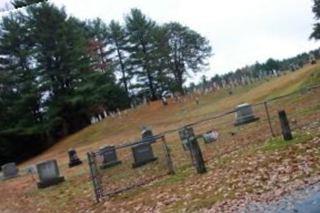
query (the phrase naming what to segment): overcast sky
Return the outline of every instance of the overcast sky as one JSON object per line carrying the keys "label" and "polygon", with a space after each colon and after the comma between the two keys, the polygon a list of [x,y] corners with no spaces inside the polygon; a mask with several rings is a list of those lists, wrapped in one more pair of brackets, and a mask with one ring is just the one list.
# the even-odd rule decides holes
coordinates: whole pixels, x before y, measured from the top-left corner
{"label": "overcast sky", "polygon": [[[131,8],[139,8],[148,16],[159,23],[163,23],[172,21],[176,21],[188,26],[203,35],[210,41],[213,48],[214,55],[210,60],[210,65],[208,69],[204,74],[211,76],[217,73],[221,74],[257,62],[255,61],[263,62],[270,57],[281,59],[293,56],[299,53],[320,47],[319,42],[310,41],[308,38],[312,31],[312,26],[314,22],[314,16],[311,9],[312,5],[312,0],[89,0],[85,1],[73,0],[49,0],[59,6],[65,6],[67,12],[81,19],[90,19],[99,17],[108,22],[113,19],[123,21],[124,16],[129,12]],[[10,0],[0,0],[0,8],[2,5]]]}

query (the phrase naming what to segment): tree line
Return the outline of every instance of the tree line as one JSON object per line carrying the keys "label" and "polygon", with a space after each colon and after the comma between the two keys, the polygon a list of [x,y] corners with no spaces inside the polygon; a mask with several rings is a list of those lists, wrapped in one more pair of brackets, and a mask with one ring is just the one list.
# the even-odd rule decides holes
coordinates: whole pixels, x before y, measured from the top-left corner
{"label": "tree line", "polygon": [[261,80],[270,76],[278,76],[283,74],[288,71],[294,72],[295,71],[302,68],[306,64],[314,63],[315,61],[320,59],[320,49],[316,49],[309,52],[305,52],[291,58],[280,60],[269,58],[266,62],[262,63],[257,62],[253,65],[249,65],[221,75],[216,75],[209,79],[208,80],[206,76],[202,76],[202,81],[197,84],[197,85],[193,83],[186,89],[190,92],[198,91],[211,90],[216,90],[222,88],[233,88],[240,85],[245,85],[250,84],[256,81]]}
{"label": "tree line", "polygon": [[[192,29],[175,22],[160,25],[145,15],[138,9],[132,9],[125,18],[124,24],[114,21],[107,23],[100,19],[82,21],[67,14],[64,9],[47,2],[32,5],[3,17],[0,24],[0,156],[0,164],[9,161],[20,161],[37,153],[53,145],[56,141],[89,125],[91,117],[103,111],[110,111],[126,108],[138,97],[146,97],[151,100],[158,100],[165,91],[184,93],[184,85],[187,75],[191,72],[201,71],[212,51],[208,40]],[[12,1],[17,6],[28,5],[31,1],[22,0]]]}

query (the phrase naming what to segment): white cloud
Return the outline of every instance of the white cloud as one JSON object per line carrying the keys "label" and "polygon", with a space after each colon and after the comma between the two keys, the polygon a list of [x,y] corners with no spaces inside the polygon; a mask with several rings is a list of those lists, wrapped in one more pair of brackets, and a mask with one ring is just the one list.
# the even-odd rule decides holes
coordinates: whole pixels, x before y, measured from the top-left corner
{"label": "white cloud", "polygon": [[209,70],[204,74],[212,76],[217,73],[224,73],[258,61],[262,62],[271,57],[279,59],[290,57],[302,52],[317,48],[320,43],[308,40],[312,30],[313,19],[312,6],[312,0],[243,0],[239,1],[231,0],[161,0],[93,0],[82,2],[78,0],[50,0],[59,6],[65,6],[67,12],[82,19],[86,19],[99,17],[108,22],[113,19],[123,21],[124,16],[134,7],[139,8],[150,17],[160,23],[172,21],[177,21],[188,26],[197,31],[209,39],[213,47],[214,55],[210,60],[210,65]]}

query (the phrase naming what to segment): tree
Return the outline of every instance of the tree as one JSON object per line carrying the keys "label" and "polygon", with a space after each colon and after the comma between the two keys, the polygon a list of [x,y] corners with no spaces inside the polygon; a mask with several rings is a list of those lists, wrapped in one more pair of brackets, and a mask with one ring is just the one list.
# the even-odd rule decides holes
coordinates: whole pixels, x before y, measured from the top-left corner
{"label": "tree", "polygon": [[108,34],[107,36],[109,48],[109,54],[112,55],[113,68],[122,74],[121,75],[120,81],[121,83],[124,87],[128,100],[130,100],[129,84],[132,77],[132,75],[129,68],[128,61],[128,52],[127,54],[128,46],[128,36],[123,27],[117,22],[113,20],[109,23],[108,30]]}
{"label": "tree", "polygon": [[156,27],[156,23],[148,18],[138,9],[132,9],[129,15],[125,18],[127,31],[128,31],[130,46],[130,63],[135,71],[133,74],[135,74],[137,78],[138,84],[140,88],[145,89],[145,85],[147,85],[147,90],[150,95],[152,100],[156,100],[157,96],[155,83],[155,79],[156,73],[152,71],[151,66],[152,57],[151,53],[154,45],[152,37],[153,31]]}
{"label": "tree", "polygon": [[44,2],[48,0],[14,0],[12,1],[11,2],[11,3],[16,9],[27,6],[41,2]]}
{"label": "tree", "polygon": [[[37,82],[36,70],[32,65],[34,51],[32,47],[33,43],[30,39],[30,32],[25,25],[26,17],[21,13],[16,13],[16,15],[10,15],[7,17],[3,17],[1,24],[0,45],[0,114],[0,165],[7,160],[18,160],[28,156],[35,150],[43,148],[41,141],[45,133],[44,129],[40,104],[41,100],[41,96]],[[29,148],[30,152],[24,151]]]}
{"label": "tree", "polygon": [[85,26],[87,30],[87,38],[89,41],[88,53],[89,53],[91,61],[91,65],[93,69],[98,70],[101,72],[105,72],[110,71],[110,60],[108,57],[108,53],[106,49],[108,44],[108,29],[106,24],[99,18],[96,19],[88,22],[86,26]]}
{"label": "tree", "polygon": [[266,63],[263,66],[264,71],[267,72],[267,75],[273,74],[273,70],[279,71],[280,67],[280,63],[277,61],[271,58],[269,59],[268,59]]}
{"label": "tree", "polygon": [[206,39],[196,32],[178,23],[174,22],[165,25],[168,35],[169,56],[169,60],[170,64],[169,67],[174,76],[175,82],[179,91],[183,94],[183,85],[185,81],[186,76],[192,72],[198,72],[202,67],[206,65],[206,59],[211,56],[212,49],[209,43]]}
{"label": "tree", "polygon": [[[315,20],[318,21],[320,20],[320,0],[314,0],[314,4],[312,9],[315,15]],[[314,24],[314,27],[313,32],[310,37],[311,38],[313,38],[317,40],[320,39],[320,23],[318,22]]]}

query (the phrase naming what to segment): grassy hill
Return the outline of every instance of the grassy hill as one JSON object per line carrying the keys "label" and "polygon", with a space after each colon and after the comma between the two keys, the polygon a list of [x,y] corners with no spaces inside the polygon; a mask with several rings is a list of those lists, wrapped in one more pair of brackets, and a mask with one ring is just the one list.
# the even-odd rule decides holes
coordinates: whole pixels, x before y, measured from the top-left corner
{"label": "grassy hill", "polygon": [[200,106],[196,105],[194,100],[190,98],[185,103],[174,103],[170,101],[168,107],[163,107],[160,101],[152,102],[150,106],[142,106],[135,110],[130,111],[117,118],[108,118],[99,123],[92,125],[77,133],[68,137],[61,141],[41,155],[22,164],[25,165],[36,162],[40,160],[52,157],[62,157],[66,155],[66,151],[70,148],[77,148],[83,157],[87,151],[96,149],[105,144],[119,144],[140,138],[140,127],[144,125],[152,126],[156,134],[157,133],[183,126],[189,122],[200,120],[208,116],[219,112],[223,112],[234,108],[235,106],[244,102],[254,103],[281,95],[287,94],[307,85],[311,85],[320,82],[319,65],[315,66],[309,65],[296,72],[287,74],[277,78],[273,78],[261,81],[248,86],[244,86],[236,88],[231,96],[228,93],[230,89],[224,89],[217,92],[201,96],[200,99]]}
{"label": "grassy hill", "polygon": [[[0,212],[88,212],[150,212],[154,211],[169,212],[177,212],[202,210],[212,208],[220,202],[229,199],[234,199],[251,194],[261,194],[267,191],[279,190],[283,186],[308,177],[319,176],[320,169],[317,163],[320,159],[318,135],[313,133],[295,132],[295,140],[289,143],[283,142],[280,137],[269,139],[264,143],[254,144],[240,148],[236,151],[212,159],[207,163],[208,173],[204,175],[197,175],[192,167],[179,167],[176,175],[167,177],[147,186],[124,193],[100,204],[95,204],[92,189],[92,184],[89,180],[88,166],[86,162],[81,166],[70,169],[66,166],[68,162],[67,152],[68,148],[76,148],[82,161],[86,159],[86,152],[97,149],[103,145],[116,144],[132,141],[140,137],[140,127],[144,125],[151,126],[156,134],[164,131],[181,127],[185,125],[231,109],[244,102],[255,103],[281,95],[285,95],[305,86],[312,85],[320,83],[320,64],[306,66],[302,69],[276,78],[270,78],[253,84],[232,89],[232,95],[229,94],[230,89],[226,89],[200,96],[200,105],[196,104],[194,98],[188,97],[181,103],[174,103],[171,99],[165,108],[160,102],[155,102],[124,113],[119,117],[106,119],[64,139],[48,150],[20,165],[20,168],[48,159],[57,159],[62,173],[67,181],[62,184],[42,190],[37,190],[34,177],[24,176],[8,181],[0,182],[0,193],[3,199],[0,200]],[[311,123],[320,119],[319,93],[312,93],[303,99],[297,97],[279,103],[276,107],[270,106],[274,113],[280,107],[290,110],[298,106],[303,110],[298,112],[307,116],[303,123]],[[216,146],[210,151],[219,152],[236,145],[242,141],[257,141],[263,133],[252,124],[252,131],[243,136],[240,141],[235,141],[229,137],[224,138],[228,143]],[[168,136],[168,142],[171,146],[175,144],[181,148],[177,135]],[[305,172],[306,161],[311,172]],[[131,173],[124,173],[124,178],[130,178]],[[184,156],[177,155],[175,159],[181,160]],[[239,132],[248,130],[239,128]],[[116,182],[118,176],[113,176]],[[307,107],[312,103],[313,107]],[[172,146],[174,152],[175,146]]]}

